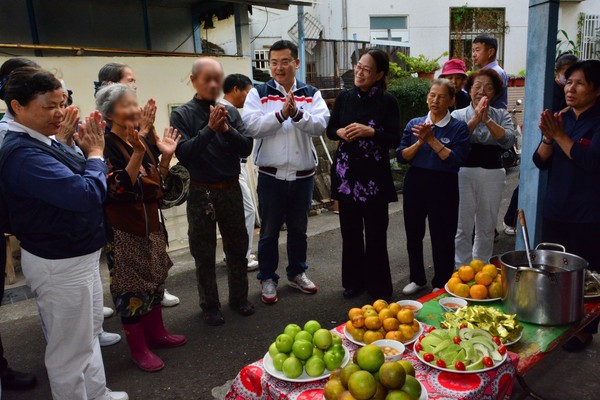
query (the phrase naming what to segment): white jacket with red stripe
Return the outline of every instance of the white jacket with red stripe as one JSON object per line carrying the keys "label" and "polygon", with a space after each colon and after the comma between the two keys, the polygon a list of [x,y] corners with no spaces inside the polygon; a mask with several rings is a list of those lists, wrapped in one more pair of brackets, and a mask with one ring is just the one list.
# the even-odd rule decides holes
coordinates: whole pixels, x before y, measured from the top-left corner
{"label": "white jacket with red stripe", "polygon": [[298,81],[292,88],[298,110],[297,114],[285,120],[281,113],[286,97],[283,87],[271,79],[270,81],[251,90],[247,96],[243,110],[243,119],[247,127],[246,134],[256,139],[254,147],[254,163],[260,167],[276,168],[276,173],[271,174],[281,180],[296,180],[296,172],[313,170],[319,161],[311,138],[321,136],[326,129],[330,114],[327,106],[318,89],[314,87]]}

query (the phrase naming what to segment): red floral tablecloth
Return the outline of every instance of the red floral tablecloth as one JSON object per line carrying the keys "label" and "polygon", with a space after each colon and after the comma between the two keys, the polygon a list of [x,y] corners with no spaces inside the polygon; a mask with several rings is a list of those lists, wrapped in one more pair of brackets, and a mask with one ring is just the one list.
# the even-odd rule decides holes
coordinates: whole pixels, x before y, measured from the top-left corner
{"label": "red floral tablecloth", "polygon": [[[509,399],[511,394],[519,357],[515,354],[510,352],[508,360],[495,370],[477,374],[462,374],[443,372],[430,367],[418,360],[414,354],[411,345],[407,349],[403,358],[411,362],[416,369],[416,377],[426,388],[430,400],[446,400],[457,399],[470,400],[481,399],[485,400],[500,399]],[[234,380],[231,388],[227,395],[225,400],[323,400],[323,388],[328,379],[310,383],[294,383],[286,382],[271,376],[264,370],[262,359],[243,368]],[[343,324],[332,331],[342,337],[344,346],[353,355],[358,347],[343,337]],[[426,331],[434,328],[426,325]]]}

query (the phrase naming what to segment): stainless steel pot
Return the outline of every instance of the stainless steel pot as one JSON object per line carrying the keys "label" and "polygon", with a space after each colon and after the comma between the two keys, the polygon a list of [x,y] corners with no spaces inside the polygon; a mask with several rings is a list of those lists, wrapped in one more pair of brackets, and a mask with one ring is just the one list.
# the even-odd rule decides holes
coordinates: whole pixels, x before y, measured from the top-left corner
{"label": "stainless steel pot", "polygon": [[582,258],[565,252],[565,248],[561,245],[551,244],[539,244],[531,254],[531,268],[525,251],[516,251],[508,252],[500,256],[501,265],[501,277],[504,295],[503,299],[505,312],[518,315],[519,320],[541,325],[558,325],[567,324],[580,320],[583,316],[583,309],[584,297],[583,292],[585,273],[588,263]]}

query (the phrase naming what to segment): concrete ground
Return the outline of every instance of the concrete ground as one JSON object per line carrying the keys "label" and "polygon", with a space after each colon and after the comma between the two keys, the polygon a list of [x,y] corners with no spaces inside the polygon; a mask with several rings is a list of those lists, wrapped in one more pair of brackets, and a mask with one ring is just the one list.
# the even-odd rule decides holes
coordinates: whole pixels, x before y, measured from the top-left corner
{"label": "concrete ground", "polygon": [[[168,290],[180,297],[181,305],[164,311],[166,322],[171,332],[187,334],[188,343],[181,348],[157,351],[167,365],[163,371],[151,374],[140,371],[129,359],[127,345],[123,342],[103,350],[108,386],[115,390],[126,390],[132,399],[174,400],[213,399],[213,394],[220,398],[231,380],[244,365],[262,357],[277,334],[289,323],[317,319],[330,329],[342,323],[349,308],[369,302],[368,296],[348,301],[342,298],[340,280],[341,241],[336,214],[328,212],[310,219],[309,260],[309,276],[319,284],[319,293],[313,296],[304,295],[288,287],[282,281],[279,304],[268,307],[259,301],[260,288],[254,272],[250,274],[250,299],[255,303],[257,311],[253,317],[242,318],[224,306],[226,325],[216,328],[208,327],[200,320],[193,261],[187,250],[172,253],[175,266],[167,283]],[[0,307],[0,327],[7,357],[14,368],[35,373],[41,382],[30,392],[3,392],[3,399],[14,400],[50,399],[50,392],[43,361],[44,343],[33,299]],[[597,399],[600,388],[597,372],[600,346],[600,339],[596,338],[592,346],[580,353],[567,353],[561,350],[556,351],[534,368],[527,376],[528,383],[547,399]],[[401,288],[409,282],[404,230],[400,202],[392,206],[388,241],[396,298],[402,299]],[[518,177],[514,172],[509,175],[501,211],[502,216]],[[225,269],[220,267],[217,274],[223,303],[227,301],[227,283]],[[502,234],[496,246],[496,253],[511,250],[515,240]],[[103,324],[107,331],[123,333],[118,318],[110,318]],[[285,234],[280,245],[281,265],[285,265]],[[427,237],[425,244],[426,264],[431,264],[430,245]],[[106,288],[105,304],[112,304]],[[428,288],[412,297],[417,298],[427,293]],[[516,386],[514,398],[522,391]],[[432,268],[428,267],[428,276],[432,277]]]}

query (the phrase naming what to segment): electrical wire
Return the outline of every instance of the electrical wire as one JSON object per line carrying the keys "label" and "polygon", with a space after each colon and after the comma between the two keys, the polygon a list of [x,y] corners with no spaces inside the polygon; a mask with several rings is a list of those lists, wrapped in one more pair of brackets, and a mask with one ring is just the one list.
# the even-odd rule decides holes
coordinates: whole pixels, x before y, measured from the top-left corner
{"label": "electrical wire", "polygon": [[267,7],[264,7],[266,15],[266,20],[265,24],[261,30],[250,42],[251,45],[256,39],[260,37],[260,36],[266,28],[267,25],[269,21],[269,13],[267,9]]}
{"label": "electrical wire", "polygon": [[196,32],[200,27],[200,24],[198,24],[198,26],[194,28],[190,34],[174,49],[170,52],[175,52],[191,38]]}

